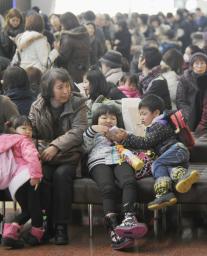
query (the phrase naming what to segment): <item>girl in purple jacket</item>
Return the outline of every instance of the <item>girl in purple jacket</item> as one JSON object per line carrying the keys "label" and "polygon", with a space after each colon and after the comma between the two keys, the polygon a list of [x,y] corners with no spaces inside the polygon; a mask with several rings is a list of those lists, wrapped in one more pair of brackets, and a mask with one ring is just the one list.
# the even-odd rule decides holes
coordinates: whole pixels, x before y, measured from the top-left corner
{"label": "girl in purple jacket", "polygon": [[0,173],[0,190],[8,188],[12,197],[12,199],[17,201],[21,208],[21,213],[15,217],[12,223],[5,223],[4,225],[2,237],[2,245],[13,248],[21,248],[25,245],[21,239],[20,241],[20,231],[22,226],[31,218],[32,227],[28,234],[24,236],[24,241],[31,245],[37,245],[41,243],[43,239],[44,231],[42,227],[43,223],[38,186],[42,177],[42,171],[41,164],[39,160],[39,155],[32,140],[32,127],[29,119],[25,116],[20,116],[6,123],[6,126],[13,134],[4,134],[0,136],[0,160],[1,164]]}

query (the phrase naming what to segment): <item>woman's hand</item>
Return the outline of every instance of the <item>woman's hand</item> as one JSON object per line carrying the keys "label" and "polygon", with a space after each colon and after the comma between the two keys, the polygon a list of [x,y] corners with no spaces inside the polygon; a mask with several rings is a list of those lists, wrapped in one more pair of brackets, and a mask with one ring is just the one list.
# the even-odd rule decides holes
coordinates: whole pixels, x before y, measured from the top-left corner
{"label": "woman's hand", "polygon": [[31,178],[30,180],[30,184],[31,186],[35,186],[39,184],[40,183],[40,179],[38,178]]}
{"label": "woman's hand", "polygon": [[52,145],[50,146],[44,150],[43,151],[41,154],[41,159],[44,161],[49,161],[53,159],[55,157],[59,150],[58,148]]}
{"label": "woman's hand", "polygon": [[108,131],[106,134],[106,136],[109,140],[120,143],[121,142],[126,139],[128,135],[126,131],[123,129],[117,128],[116,130]]}
{"label": "woman's hand", "polygon": [[104,135],[108,132],[109,128],[107,126],[101,125],[93,125],[92,128],[95,132],[100,133]]}

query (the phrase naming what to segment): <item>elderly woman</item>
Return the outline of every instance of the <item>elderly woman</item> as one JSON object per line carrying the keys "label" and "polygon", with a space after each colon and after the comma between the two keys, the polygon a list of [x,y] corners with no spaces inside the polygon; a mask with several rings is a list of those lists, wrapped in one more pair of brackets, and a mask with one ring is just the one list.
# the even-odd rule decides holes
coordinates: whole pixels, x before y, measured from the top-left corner
{"label": "elderly woman", "polygon": [[[202,131],[207,124],[207,119],[205,122],[204,117],[206,120],[206,114],[207,104],[206,106],[207,88],[206,84],[207,82],[207,55],[201,52],[196,52],[198,53],[193,54],[190,60],[190,65],[189,67],[180,78],[178,84],[176,98],[176,102],[177,108],[182,110],[183,114],[187,121],[191,131],[195,131],[199,135],[203,133]],[[206,123],[204,126],[202,123]],[[202,114],[205,113],[205,115]]]}
{"label": "elderly woman", "polygon": [[[85,100],[76,93],[72,93],[73,83],[66,70],[60,68],[56,68],[48,71],[44,74],[41,80],[41,92],[40,96],[32,105],[29,116],[33,125],[36,138],[42,142],[41,158],[43,163],[43,175],[44,173],[43,185],[48,185],[50,188],[52,197],[49,209],[49,220],[50,218],[50,212],[52,215],[52,220],[55,231],[55,244],[60,245],[69,243],[68,242],[67,226],[69,219],[72,200],[73,180],[76,174],[76,168],[80,159],[81,153],[82,134],[87,125],[86,109]],[[48,187],[43,189],[43,191],[48,193]]]}

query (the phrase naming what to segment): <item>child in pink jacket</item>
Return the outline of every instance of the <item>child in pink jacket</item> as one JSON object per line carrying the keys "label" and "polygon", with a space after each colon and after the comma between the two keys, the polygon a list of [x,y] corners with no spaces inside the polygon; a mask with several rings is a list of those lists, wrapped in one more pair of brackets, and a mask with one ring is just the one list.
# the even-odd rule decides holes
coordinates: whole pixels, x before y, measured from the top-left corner
{"label": "child in pink jacket", "polygon": [[32,127],[29,119],[25,116],[20,116],[6,123],[6,126],[9,127],[13,134],[2,134],[0,137],[0,190],[8,188],[13,199],[17,201],[21,208],[21,213],[16,217],[12,223],[5,223],[2,236],[2,242],[4,246],[15,248],[20,248],[24,246],[23,242],[20,238],[20,232],[21,226],[27,222],[31,218],[32,227],[29,233],[24,238],[26,242],[32,245],[37,245],[41,243],[44,235],[42,213],[41,209],[38,185],[42,177],[42,169],[38,153],[32,140]]}

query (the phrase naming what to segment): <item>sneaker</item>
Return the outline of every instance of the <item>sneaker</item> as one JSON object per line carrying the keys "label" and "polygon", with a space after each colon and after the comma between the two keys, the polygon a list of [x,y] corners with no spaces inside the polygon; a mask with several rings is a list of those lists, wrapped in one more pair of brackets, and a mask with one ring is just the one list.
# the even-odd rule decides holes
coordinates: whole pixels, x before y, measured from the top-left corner
{"label": "sneaker", "polygon": [[168,206],[169,206],[173,205],[177,203],[177,199],[174,194],[175,193],[170,192],[168,193],[167,193],[158,197],[153,201],[148,204],[148,209],[150,210],[154,210],[164,208]]}
{"label": "sneaker", "polygon": [[115,228],[115,232],[121,237],[133,238],[134,239],[140,238],[144,236],[147,233],[148,229],[146,225],[146,224],[138,222],[135,215],[132,213],[125,213],[125,217],[121,224],[119,225]]}
{"label": "sneaker", "polygon": [[111,247],[115,250],[121,250],[130,248],[134,247],[134,239],[121,237],[114,231],[113,230],[110,232],[111,242]]}
{"label": "sneaker", "polygon": [[181,193],[185,193],[189,191],[191,188],[193,184],[197,182],[199,178],[199,174],[198,171],[194,170],[187,172],[183,177],[179,179],[175,187],[177,192]]}

